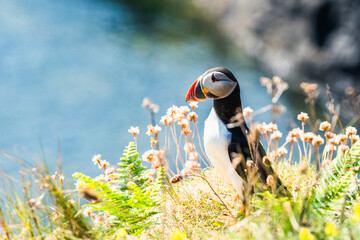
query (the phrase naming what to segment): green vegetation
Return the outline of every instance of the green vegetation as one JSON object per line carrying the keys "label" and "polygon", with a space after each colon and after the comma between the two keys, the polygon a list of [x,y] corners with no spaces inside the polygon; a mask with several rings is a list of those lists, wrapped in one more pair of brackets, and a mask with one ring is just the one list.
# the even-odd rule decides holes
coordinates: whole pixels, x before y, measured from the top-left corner
{"label": "green vegetation", "polygon": [[[275,197],[273,183],[270,179],[260,192],[248,195],[249,203],[243,212],[241,204],[235,199],[236,193],[233,187],[210,166],[201,168],[210,164],[203,153],[197,125],[196,103],[180,107],[172,106],[161,119],[164,128],[149,125],[147,133],[150,137],[151,147],[140,159],[136,149],[136,139],[140,129],[132,127],[128,131],[133,134],[135,142],[128,145],[116,168],[109,165],[107,161],[101,159],[101,155],[95,155],[92,161],[102,171],[99,176],[92,178],[80,173],[73,173],[76,188],[66,189],[63,184],[64,175],[56,172],[52,177],[45,165],[39,163],[33,168],[22,165],[21,181],[1,173],[2,184],[0,195],[0,239],[183,239],[299,239],[303,240],[322,239],[360,239],[360,201],[359,196],[360,144],[355,128],[351,127],[336,130],[335,126],[339,119],[336,112],[332,112],[330,119],[331,123],[325,121],[321,123],[314,118],[317,85],[303,85],[308,97],[311,114],[302,113],[297,115],[302,127],[293,129],[289,132],[284,143],[280,145],[282,134],[275,123],[259,124],[253,123],[254,112],[263,112],[245,108],[243,113],[250,124],[251,131],[258,131],[267,143],[267,164],[272,164],[277,173],[292,194],[292,199]],[[277,101],[281,94],[288,86],[278,78],[262,79],[262,84],[275,99],[266,109],[271,109],[275,122],[281,108]],[[153,115],[157,107],[146,99],[143,105],[151,110]],[[150,162],[152,167],[148,170],[142,165],[143,161]],[[18,193],[13,186],[22,184],[22,192]],[[16,159],[13,155],[4,154],[3,158]],[[318,130],[324,132],[323,137],[318,134]],[[169,163],[174,166],[170,170]],[[165,134],[159,135],[162,130]]]}
{"label": "green vegetation", "polygon": [[94,179],[79,173],[72,174],[77,181],[77,188],[91,199],[91,203],[86,205],[89,211],[92,216],[96,215],[97,225],[104,227],[104,232],[106,232],[106,236],[118,235],[123,233],[137,235],[149,228],[158,222],[153,216],[158,213],[156,209],[160,203],[160,186],[163,180],[163,169],[158,170],[160,176],[155,183],[146,183],[148,180],[144,172],[145,168],[141,166],[141,162],[135,149],[134,143],[130,143],[124,153],[124,157],[119,160],[117,172],[108,171],[104,177],[110,179]]}

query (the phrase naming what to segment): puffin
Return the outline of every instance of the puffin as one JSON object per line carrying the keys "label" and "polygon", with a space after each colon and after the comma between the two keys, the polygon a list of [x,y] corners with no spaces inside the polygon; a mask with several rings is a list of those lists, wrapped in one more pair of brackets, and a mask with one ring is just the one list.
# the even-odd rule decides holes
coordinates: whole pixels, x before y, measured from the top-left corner
{"label": "puffin", "polygon": [[240,95],[240,86],[234,74],[228,69],[224,67],[216,67],[208,70],[199,77],[191,86],[188,91],[186,98],[186,102],[201,101],[208,99],[213,99],[213,106],[209,115],[204,124],[204,133],[203,137],[205,152],[218,173],[232,184],[238,193],[236,199],[240,199],[245,207],[247,194],[253,194],[257,188],[265,190],[268,185],[273,184],[272,190],[278,196],[283,196],[292,197],[289,191],[276,174],[271,165],[270,161],[266,159],[266,153],[259,139],[259,137],[251,133],[242,114],[242,105]]}

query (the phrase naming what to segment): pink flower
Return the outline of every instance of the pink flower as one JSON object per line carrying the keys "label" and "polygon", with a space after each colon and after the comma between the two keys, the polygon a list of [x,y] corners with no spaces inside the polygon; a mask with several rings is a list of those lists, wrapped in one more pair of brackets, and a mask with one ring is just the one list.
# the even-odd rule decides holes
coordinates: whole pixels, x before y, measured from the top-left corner
{"label": "pink flower", "polygon": [[317,89],[318,88],[318,84],[314,83],[312,83],[302,82],[300,85],[300,86],[304,91],[306,94],[310,94],[314,93]]}
{"label": "pink flower", "polygon": [[302,134],[302,130],[300,128],[296,128],[294,129],[289,133],[291,137],[293,137],[300,138]]}
{"label": "pink flower", "polygon": [[190,152],[189,155],[189,160],[192,161],[196,161],[198,159],[199,155],[197,152],[193,151],[194,152]]}
{"label": "pink flower", "polygon": [[319,135],[315,136],[312,142],[313,145],[320,145],[324,143],[324,139],[320,136]]}
{"label": "pink flower", "polygon": [[170,116],[166,115],[164,116],[162,116],[160,120],[161,123],[165,125],[167,125],[171,124],[172,120],[172,118]]}
{"label": "pink flower", "polygon": [[180,112],[178,107],[173,105],[173,106],[168,109],[167,111],[167,115],[172,118],[172,120],[176,122],[182,119],[183,115]]}
{"label": "pink flower", "polygon": [[253,113],[253,109],[249,108],[251,107],[247,107],[243,109],[243,115],[245,116],[249,116]]}
{"label": "pink flower", "polygon": [[359,135],[351,135],[350,138],[352,142],[360,141],[359,140]]}
{"label": "pink flower", "polygon": [[288,135],[286,139],[287,142],[292,142],[290,143],[297,142],[298,138],[301,138],[303,131],[298,128],[296,128],[292,130],[288,133]]}
{"label": "pink flower", "polygon": [[139,134],[140,131],[138,127],[134,127],[132,125],[128,131],[129,133],[133,134],[134,137]]}
{"label": "pink flower", "polygon": [[156,169],[164,165],[163,152],[159,151],[157,151],[157,154],[155,158],[154,159],[153,163],[152,163],[155,169]]}
{"label": "pink flower", "polygon": [[198,102],[190,102],[189,105],[194,111],[194,108],[198,108]]}
{"label": "pink flower", "polygon": [[92,157],[92,163],[93,161],[94,165],[99,164],[101,160],[101,154],[96,154],[98,155],[94,155],[93,159]]}
{"label": "pink flower", "polygon": [[274,132],[272,131],[277,131],[278,129],[278,128],[277,124],[270,122],[267,126],[267,128],[270,130],[268,131]]}
{"label": "pink flower", "polygon": [[327,131],[330,130],[331,126],[331,124],[329,122],[325,121],[323,122],[321,122],[319,129],[319,130],[323,131]]}
{"label": "pink flower", "polygon": [[114,167],[110,167],[105,170],[105,174],[109,176],[110,175],[114,174],[116,169]]}
{"label": "pink flower", "polygon": [[288,152],[286,148],[282,147],[280,147],[280,149],[279,147],[277,151],[279,155],[279,156],[283,156],[287,154],[287,152]]}
{"label": "pink flower", "polygon": [[274,131],[271,135],[271,139],[277,140],[282,137],[282,133],[279,131],[278,130]]}
{"label": "pink flower", "polygon": [[178,110],[178,112],[184,116],[189,112],[190,112],[190,110],[188,106],[180,106]]}
{"label": "pink flower", "polygon": [[145,133],[150,136],[150,135],[159,133],[161,130],[161,126],[160,128],[157,124],[156,126],[148,125],[147,127],[148,131]]}
{"label": "pink flower", "polygon": [[190,174],[192,172],[198,172],[200,167],[200,164],[195,161],[186,161],[185,164],[185,166],[183,170],[182,171],[183,175],[186,176]]}
{"label": "pink flower", "polygon": [[178,125],[182,128],[188,128],[189,126],[189,121],[186,119],[181,119],[178,123]]}
{"label": "pink flower", "polygon": [[109,166],[109,162],[105,160],[100,160],[99,167],[101,169],[102,169],[106,170],[106,166],[107,168]]}
{"label": "pink flower", "polygon": [[192,132],[190,128],[182,128],[181,133],[185,135],[186,136],[190,134],[192,133],[190,132]]}
{"label": "pink flower", "polygon": [[336,150],[336,146],[335,145],[327,144],[325,148],[326,151],[331,152],[335,151]]}
{"label": "pink flower", "polygon": [[196,122],[196,120],[198,117],[198,116],[195,112],[191,112],[187,115],[187,119],[190,121]]}
{"label": "pink flower", "polygon": [[301,112],[301,113],[297,115],[297,119],[302,122],[305,122],[308,118],[309,120],[309,117],[307,113]]}
{"label": "pink flower", "polygon": [[154,155],[158,154],[155,152],[157,151],[152,149],[147,151],[142,155],[142,159],[147,162],[152,163],[154,159]]}
{"label": "pink flower", "polygon": [[350,126],[346,128],[346,135],[351,136],[351,135],[355,135],[357,133],[357,129],[351,126]]}
{"label": "pink flower", "polygon": [[304,133],[303,138],[304,141],[312,142],[315,136],[315,134],[311,132],[306,132],[308,133]]}
{"label": "pink flower", "polygon": [[187,142],[186,144],[185,142],[184,148],[183,148],[186,153],[189,153],[195,151],[195,147],[193,143],[189,142]]}
{"label": "pink flower", "polygon": [[350,148],[346,145],[339,145],[338,149],[342,151],[342,153],[343,153]]}
{"label": "pink flower", "polygon": [[154,150],[152,149],[145,152],[142,157],[143,160],[152,163],[155,168],[155,169],[159,167],[164,165],[163,154],[163,152],[158,150]]}

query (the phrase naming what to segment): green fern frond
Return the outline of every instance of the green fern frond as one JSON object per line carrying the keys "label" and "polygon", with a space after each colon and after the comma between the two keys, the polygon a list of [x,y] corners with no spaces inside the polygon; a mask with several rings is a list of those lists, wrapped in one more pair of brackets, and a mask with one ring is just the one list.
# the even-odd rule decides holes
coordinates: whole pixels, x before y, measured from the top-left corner
{"label": "green fern frond", "polygon": [[340,151],[338,152],[337,157],[333,160],[332,165],[325,167],[322,172],[318,186],[312,190],[312,195],[313,199],[312,204],[312,208],[317,214],[326,215],[335,215],[335,218],[339,216],[345,203],[345,209],[349,209],[356,198],[359,195],[358,190],[358,181],[355,170],[357,165],[359,167],[360,153],[360,142],[357,142],[353,147],[344,154]]}
{"label": "green fern frond", "polygon": [[100,201],[86,205],[96,212],[100,215],[112,216],[105,219],[105,225],[110,228],[107,230],[108,234],[113,234],[119,229],[126,229],[127,233],[137,235],[155,223],[157,219],[153,217],[158,214],[157,208],[161,200],[159,193],[160,188],[159,181],[162,181],[161,169],[157,180],[153,183],[148,183],[147,173],[146,168],[142,166],[139,156],[135,149],[134,143],[130,142],[124,151],[123,156],[118,164],[119,167],[116,173],[111,175],[111,180],[103,182],[97,180],[79,173],[73,175],[74,179],[82,183],[81,186],[91,189],[95,191]]}

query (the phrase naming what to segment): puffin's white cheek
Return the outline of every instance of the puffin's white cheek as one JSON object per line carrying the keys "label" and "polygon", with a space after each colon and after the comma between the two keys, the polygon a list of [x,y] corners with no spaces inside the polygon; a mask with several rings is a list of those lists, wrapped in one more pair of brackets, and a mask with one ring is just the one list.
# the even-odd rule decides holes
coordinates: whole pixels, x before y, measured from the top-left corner
{"label": "puffin's white cheek", "polygon": [[227,97],[227,96],[231,94],[234,89],[236,85],[236,83],[232,81],[218,81],[220,82],[215,82],[210,86],[209,91],[213,94],[221,98]]}
{"label": "puffin's white cheek", "polygon": [[208,81],[204,80],[203,83],[203,89],[207,89],[208,90],[212,93],[217,87],[214,82],[210,81]]}

